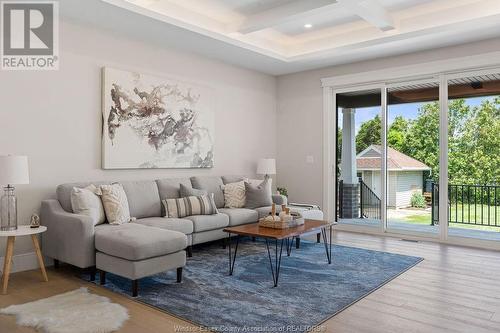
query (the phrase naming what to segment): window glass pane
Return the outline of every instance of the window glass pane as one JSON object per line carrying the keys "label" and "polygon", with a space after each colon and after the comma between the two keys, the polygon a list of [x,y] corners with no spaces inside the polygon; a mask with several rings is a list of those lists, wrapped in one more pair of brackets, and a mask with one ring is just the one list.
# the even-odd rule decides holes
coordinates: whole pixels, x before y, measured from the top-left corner
{"label": "window glass pane", "polygon": [[448,191],[448,219],[450,236],[467,237],[495,240],[500,240],[500,173],[500,72],[486,75],[479,75],[449,80],[448,85],[449,104],[448,113],[449,132],[448,139],[448,176],[449,180]]}
{"label": "window glass pane", "polygon": [[436,222],[438,213],[437,200],[437,188],[439,173],[439,82],[428,82],[403,85],[388,89],[387,124],[387,227],[390,232],[421,233],[437,235],[438,227]]}
{"label": "window glass pane", "polygon": [[381,109],[381,89],[354,91],[337,95],[337,126],[338,130],[337,143],[337,181],[336,185],[337,191],[337,216],[339,223],[343,223],[376,227],[380,228],[381,224],[381,123],[380,115]]}

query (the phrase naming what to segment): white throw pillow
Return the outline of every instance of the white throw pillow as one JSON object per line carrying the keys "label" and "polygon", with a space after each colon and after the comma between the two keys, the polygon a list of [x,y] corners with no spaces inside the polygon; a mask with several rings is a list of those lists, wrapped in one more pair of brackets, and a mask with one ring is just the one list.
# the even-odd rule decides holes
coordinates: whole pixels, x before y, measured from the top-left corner
{"label": "white throw pillow", "polygon": [[126,194],[121,184],[113,184],[111,185],[101,185],[100,188],[102,193],[101,197],[108,223],[111,224],[121,224],[129,222],[131,219],[128,201]]}
{"label": "white throw pillow", "polygon": [[246,199],[245,192],[245,186],[244,181],[239,181],[241,182],[230,183],[221,186],[224,194],[225,206],[227,208],[244,208]]}
{"label": "white throw pillow", "polygon": [[105,222],[106,218],[101,200],[99,196],[101,194],[100,189],[95,186],[92,184],[84,188],[73,187],[70,198],[71,202],[72,209],[75,214],[79,214],[91,217],[94,225],[97,225]]}

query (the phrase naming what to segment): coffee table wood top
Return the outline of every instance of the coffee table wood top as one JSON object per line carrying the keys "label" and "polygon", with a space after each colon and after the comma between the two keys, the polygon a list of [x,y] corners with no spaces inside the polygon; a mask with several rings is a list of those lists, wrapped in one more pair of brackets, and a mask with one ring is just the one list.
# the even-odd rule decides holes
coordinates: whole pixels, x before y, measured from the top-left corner
{"label": "coffee table wood top", "polygon": [[319,220],[312,220],[306,219],[304,224],[299,226],[283,229],[277,229],[266,227],[261,227],[256,223],[225,228],[223,231],[228,233],[246,236],[257,237],[269,238],[274,239],[282,239],[300,236],[300,235],[318,230],[334,225],[335,223]]}

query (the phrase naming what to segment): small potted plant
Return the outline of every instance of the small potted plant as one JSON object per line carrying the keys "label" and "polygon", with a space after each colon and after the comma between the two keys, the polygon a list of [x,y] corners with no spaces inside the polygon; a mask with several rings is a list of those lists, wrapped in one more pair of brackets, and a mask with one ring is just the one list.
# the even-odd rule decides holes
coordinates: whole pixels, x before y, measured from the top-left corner
{"label": "small potted plant", "polygon": [[287,189],[283,187],[277,187],[277,191],[279,194],[288,198],[288,196]]}

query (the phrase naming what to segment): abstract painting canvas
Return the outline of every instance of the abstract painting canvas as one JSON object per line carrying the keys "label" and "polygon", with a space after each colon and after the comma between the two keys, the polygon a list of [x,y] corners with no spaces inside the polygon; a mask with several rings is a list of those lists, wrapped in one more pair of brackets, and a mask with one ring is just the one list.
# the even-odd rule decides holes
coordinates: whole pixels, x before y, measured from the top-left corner
{"label": "abstract painting canvas", "polygon": [[212,90],[206,87],[165,78],[109,68],[103,68],[103,169],[167,168],[211,168],[214,164],[214,117],[212,107]]}

